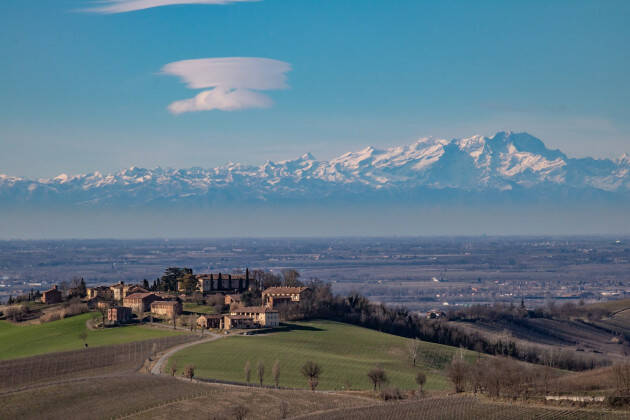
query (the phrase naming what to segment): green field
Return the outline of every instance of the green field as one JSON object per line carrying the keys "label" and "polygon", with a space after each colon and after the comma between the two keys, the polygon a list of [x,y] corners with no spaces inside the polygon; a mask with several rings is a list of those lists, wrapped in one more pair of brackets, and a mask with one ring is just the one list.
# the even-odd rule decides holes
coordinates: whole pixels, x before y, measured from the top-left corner
{"label": "green field", "polygon": [[[319,389],[353,389],[371,389],[371,384],[366,375],[369,369],[379,364],[384,368],[390,380],[390,384],[405,389],[415,389],[415,372],[422,369],[427,375],[426,389],[445,389],[450,386],[442,370],[458,349],[433,343],[420,342],[419,368],[413,368],[408,360],[407,351],[408,339],[346,324],[327,321],[288,323],[289,330],[251,336],[234,336],[184,349],[169,359],[169,365],[175,363],[181,369],[188,364],[194,365],[196,377],[244,382],[244,365],[248,359],[252,367],[251,382],[257,382],[256,366],[259,360],[265,364],[265,384],[272,384],[272,366],[275,360],[279,360],[281,368],[280,385],[287,387],[306,387],[306,381],[300,372],[300,368],[306,360],[315,361],[323,367]],[[466,353],[467,358],[476,357],[471,353]]]}
{"label": "green field", "polygon": [[50,352],[74,350],[83,348],[83,343],[79,338],[79,334],[84,331],[88,332],[87,341],[89,346],[100,346],[118,344],[179,334],[173,331],[156,329],[138,326],[124,326],[99,330],[88,330],[86,326],[86,320],[100,315],[92,313],[75,316],[57,321],[36,325],[17,325],[4,321],[0,321],[0,360],[31,356]]}
{"label": "green field", "polygon": [[183,310],[186,312],[196,313],[203,314],[215,314],[214,307],[205,305],[198,305],[194,303],[184,303],[183,306]]}

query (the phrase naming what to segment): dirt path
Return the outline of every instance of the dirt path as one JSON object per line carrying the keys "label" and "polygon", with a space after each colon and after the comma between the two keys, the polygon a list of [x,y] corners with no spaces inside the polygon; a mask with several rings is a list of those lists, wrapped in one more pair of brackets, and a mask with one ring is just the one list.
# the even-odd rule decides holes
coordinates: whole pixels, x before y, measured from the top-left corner
{"label": "dirt path", "polygon": [[154,375],[158,375],[163,374],[162,370],[169,357],[183,349],[196,345],[204,343],[209,342],[222,338],[222,336],[217,334],[211,333],[211,336],[197,341],[182,344],[174,347],[168,350],[163,354],[160,357],[154,364],[150,372]]}

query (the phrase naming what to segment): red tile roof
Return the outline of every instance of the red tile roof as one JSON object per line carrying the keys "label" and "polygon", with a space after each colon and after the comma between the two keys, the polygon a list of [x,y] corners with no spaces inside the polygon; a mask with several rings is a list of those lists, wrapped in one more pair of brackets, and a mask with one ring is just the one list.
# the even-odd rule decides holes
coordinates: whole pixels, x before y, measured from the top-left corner
{"label": "red tile roof", "polygon": [[126,296],[124,299],[143,299],[149,296],[153,295],[157,297],[159,297],[154,293],[146,292],[148,293],[134,293]]}
{"label": "red tile roof", "polygon": [[271,287],[266,289],[261,293],[264,294],[298,294],[308,289],[308,287]]}

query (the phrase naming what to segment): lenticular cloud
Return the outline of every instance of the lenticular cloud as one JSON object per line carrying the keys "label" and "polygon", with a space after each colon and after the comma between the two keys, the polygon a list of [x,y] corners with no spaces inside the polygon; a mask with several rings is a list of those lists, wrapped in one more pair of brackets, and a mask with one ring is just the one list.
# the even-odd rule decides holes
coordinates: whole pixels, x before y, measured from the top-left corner
{"label": "lenticular cloud", "polygon": [[286,83],[286,73],[291,69],[288,63],[272,59],[262,58],[230,57],[232,58],[220,58],[189,60],[174,62],[167,65],[162,69],[163,73],[180,77],[190,89],[198,89],[213,88],[200,93],[193,98],[173,102],[168,108],[173,113],[178,114],[186,112],[212,110],[232,111],[253,108],[266,108],[272,105],[271,98],[257,91],[284,89],[288,87]]}
{"label": "lenticular cloud", "polygon": [[122,13],[151,8],[174,5],[195,4],[217,5],[221,5],[239,2],[243,2],[260,1],[258,0],[104,0],[105,5],[86,9],[86,11],[90,12],[108,14]]}

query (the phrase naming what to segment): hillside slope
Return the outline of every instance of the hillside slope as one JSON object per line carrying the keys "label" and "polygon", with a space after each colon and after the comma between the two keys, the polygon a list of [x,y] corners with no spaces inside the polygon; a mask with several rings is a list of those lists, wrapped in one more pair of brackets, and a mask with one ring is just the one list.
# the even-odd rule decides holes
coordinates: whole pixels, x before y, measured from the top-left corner
{"label": "hillside slope", "polygon": [[[350,389],[372,389],[367,372],[377,365],[383,366],[390,380],[390,384],[405,389],[417,389],[414,378],[417,371],[424,371],[427,376],[426,389],[446,389],[450,387],[443,369],[458,350],[452,347],[419,341],[419,355],[416,369],[411,365],[408,355],[408,346],[411,340],[355,326],[329,321],[314,321],[287,324],[288,329],[262,335],[229,337],[210,343],[193,346],[178,353],[169,360],[170,367],[175,365],[181,368],[190,364],[194,365],[197,377],[245,383],[244,366],[249,360],[252,371],[251,382],[257,382],[256,368],[259,361],[265,365],[265,384],[272,384],[272,366],[277,359],[281,369],[280,386],[305,388],[307,384],[299,369],[308,359],[322,365],[323,371],[319,383],[319,389],[333,390]],[[471,352],[464,352],[467,358],[472,359],[476,356]]]}

